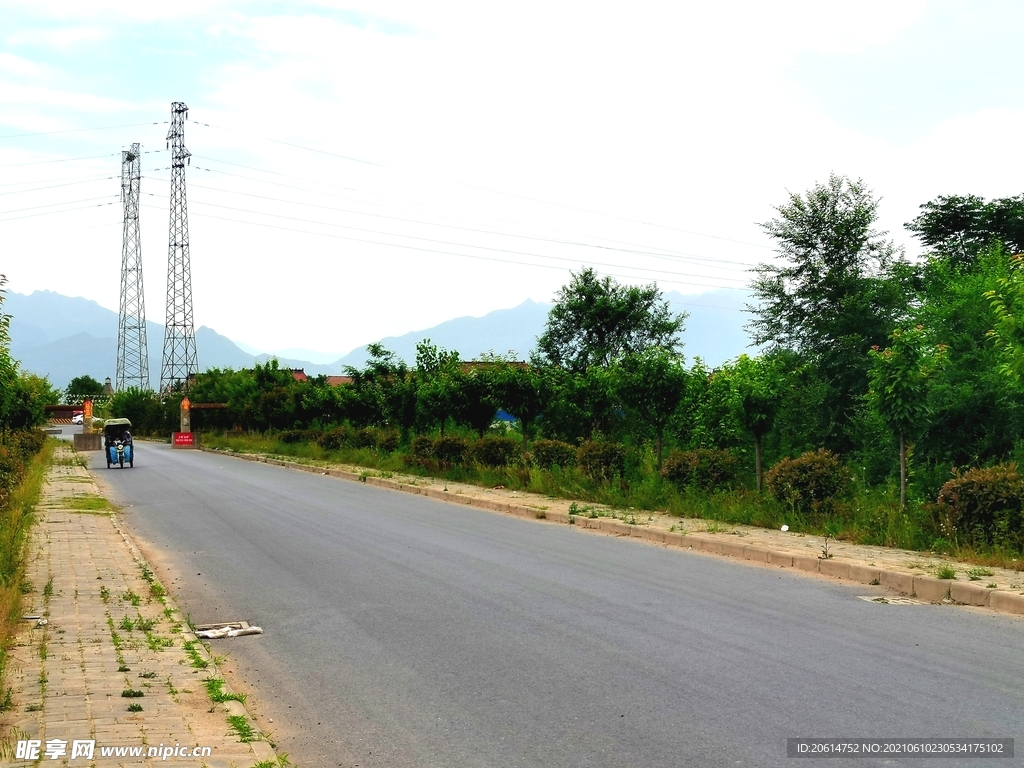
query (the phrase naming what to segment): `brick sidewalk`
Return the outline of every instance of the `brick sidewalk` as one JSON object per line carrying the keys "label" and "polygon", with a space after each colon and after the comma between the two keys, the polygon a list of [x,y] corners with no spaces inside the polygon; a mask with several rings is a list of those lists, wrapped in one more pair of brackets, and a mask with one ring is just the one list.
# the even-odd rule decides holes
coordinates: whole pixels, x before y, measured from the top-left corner
{"label": "brick sidewalk", "polygon": [[[273,750],[237,701],[212,703],[204,680],[218,677],[215,666],[203,644],[195,642],[191,655],[184,645],[196,639],[169,598],[162,596],[162,590],[73,450],[58,447],[44,487],[29,548],[27,576],[33,588],[23,601],[25,615],[38,615],[41,621],[28,620],[9,656],[7,685],[12,686],[14,706],[0,721],[0,734],[8,743],[10,754],[0,753],[0,765],[170,765],[193,768],[249,768],[255,765],[278,765]],[[102,757],[100,747],[144,747],[176,747],[210,747],[210,757]],[[40,761],[15,759],[15,743],[29,738],[41,741]],[[229,716],[241,716],[258,740],[245,744],[229,725]],[[74,740],[96,740],[93,758],[71,758]],[[66,742],[65,754],[54,759],[45,754],[50,740]],[[129,690],[142,694],[132,698],[121,695]],[[140,711],[128,711],[131,704],[142,707]]]}

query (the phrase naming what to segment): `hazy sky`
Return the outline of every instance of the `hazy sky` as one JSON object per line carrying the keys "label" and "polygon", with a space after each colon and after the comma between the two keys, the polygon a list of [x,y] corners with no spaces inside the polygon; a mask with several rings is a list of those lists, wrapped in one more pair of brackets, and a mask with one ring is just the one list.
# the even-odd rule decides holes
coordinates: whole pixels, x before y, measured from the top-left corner
{"label": "hazy sky", "polygon": [[628,282],[651,282],[689,294],[747,285],[749,267],[773,255],[759,227],[791,191],[801,191],[833,172],[861,178],[882,197],[882,226],[913,255],[919,250],[901,226],[916,215],[918,205],[941,194],[973,193],[988,197],[1018,194],[1024,162],[1017,150],[1024,108],[1017,45],[1024,5],[1010,2],[603,3],[295,2],[0,2],[0,268],[16,292],[50,289],[117,309],[121,255],[120,150],[135,141],[144,144],[142,234],[148,319],[164,322],[169,176],[165,139],[172,100],[189,104],[186,144],[193,156],[187,175],[195,322],[266,351],[297,347],[339,354],[368,341],[519,303],[528,298],[547,301],[583,263]]}

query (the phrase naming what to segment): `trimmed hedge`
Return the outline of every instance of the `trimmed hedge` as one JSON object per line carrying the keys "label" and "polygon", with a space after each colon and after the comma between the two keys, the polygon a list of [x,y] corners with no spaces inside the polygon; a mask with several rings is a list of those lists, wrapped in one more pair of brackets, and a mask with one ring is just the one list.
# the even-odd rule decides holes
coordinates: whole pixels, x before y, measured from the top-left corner
{"label": "trimmed hedge", "polygon": [[478,440],[471,446],[471,458],[480,464],[490,467],[504,467],[519,463],[522,455],[522,448],[518,439],[506,437],[488,436]]}
{"label": "trimmed hedge", "polygon": [[966,536],[979,543],[1020,546],[1024,535],[1024,480],[1013,462],[986,468],[971,469],[946,482],[941,488],[933,509],[938,515],[943,534],[954,541],[960,536]]}
{"label": "trimmed hedge", "polygon": [[532,454],[532,461],[538,467],[548,469],[554,466],[566,468],[576,465],[577,448],[569,443],[555,440],[539,439],[533,443]]}
{"label": "trimmed hedge", "polygon": [[447,436],[436,439],[433,444],[433,456],[444,466],[456,466],[464,463],[470,450],[470,445],[467,439],[459,436]]}
{"label": "trimmed hedge", "polygon": [[697,449],[688,451],[675,451],[665,459],[661,472],[662,477],[680,488],[693,487],[710,492],[735,486],[740,467],[738,458],[727,450],[705,449]]}
{"label": "trimmed hedge", "polygon": [[615,443],[600,441],[586,441],[577,449],[576,464],[582,472],[595,480],[610,480],[617,475],[620,476],[624,473],[626,453],[623,446]]}
{"label": "trimmed hedge", "polygon": [[844,491],[849,481],[849,473],[835,454],[825,449],[812,452],[807,452],[794,459],[785,458],[768,470],[764,477],[765,486],[772,497],[800,512],[815,513],[831,511],[833,499]]}

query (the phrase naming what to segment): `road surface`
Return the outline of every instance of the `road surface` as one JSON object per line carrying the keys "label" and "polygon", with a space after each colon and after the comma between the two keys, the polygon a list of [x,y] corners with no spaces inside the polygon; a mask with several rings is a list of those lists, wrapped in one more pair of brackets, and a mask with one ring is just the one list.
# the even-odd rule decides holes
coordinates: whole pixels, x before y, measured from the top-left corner
{"label": "road surface", "polygon": [[[265,635],[217,642],[214,653],[228,653],[239,677],[253,689],[261,724],[277,732],[278,748],[302,766],[637,768],[689,766],[777,766],[795,764],[786,757],[786,737],[1019,737],[1024,711],[1024,621],[1012,617],[954,606],[881,605],[857,599],[878,589],[848,586],[785,571],[466,508],[332,478],[208,454],[140,442],[135,469],[106,469],[98,452],[91,463],[160,569],[177,576],[170,589],[194,623],[244,619],[264,627]],[[962,760],[869,760],[851,765],[957,766]],[[843,764],[849,761],[796,760],[795,767]],[[982,764],[1022,765],[1023,740],[1015,757]]]}

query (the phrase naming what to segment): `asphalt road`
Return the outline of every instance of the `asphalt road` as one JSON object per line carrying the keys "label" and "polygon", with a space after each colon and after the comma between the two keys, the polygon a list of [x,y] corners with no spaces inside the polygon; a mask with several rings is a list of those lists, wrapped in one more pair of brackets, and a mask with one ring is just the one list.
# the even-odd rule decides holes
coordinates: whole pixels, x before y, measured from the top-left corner
{"label": "asphalt road", "polygon": [[[786,737],[1020,737],[1024,720],[1024,620],[961,607],[880,605],[857,599],[878,588],[845,586],[797,574],[465,508],[331,478],[153,444],[139,444],[135,469],[105,469],[98,453],[92,462],[133,529],[159,567],[179,577],[169,587],[194,622],[244,619],[264,627],[264,636],[218,641],[214,652],[229,653],[240,677],[253,689],[264,726],[273,717],[279,748],[303,766],[586,767],[883,765],[952,766],[979,761],[917,759],[787,760]],[[1018,757],[983,764],[1024,766],[1024,742],[1018,738]]]}

